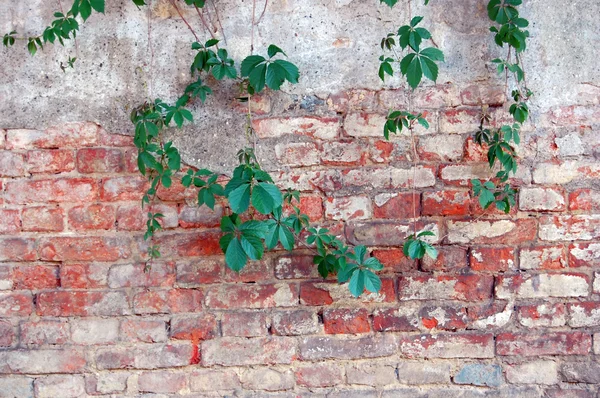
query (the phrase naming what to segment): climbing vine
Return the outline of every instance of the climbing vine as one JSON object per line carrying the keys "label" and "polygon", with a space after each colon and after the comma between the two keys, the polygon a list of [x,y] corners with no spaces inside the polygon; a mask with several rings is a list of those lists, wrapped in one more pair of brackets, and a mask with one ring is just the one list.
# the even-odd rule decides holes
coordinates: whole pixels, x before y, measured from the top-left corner
{"label": "climbing vine", "polygon": [[[251,106],[252,97],[266,89],[277,91],[285,84],[297,84],[301,74],[282,49],[272,43],[260,54],[254,54],[254,44],[239,67],[209,28],[211,38],[202,42],[179,8],[181,3],[194,8],[203,25],[208,27],[201,12],[208,0],[169,0],[194,37],[190,48],[196,52],[190,65],[191,81],[172,105],[158,98],[150,100],[134,108],[129,116],[135,128],[134,143],[138,150],[137,162],[140,173],[148,179],[149,187],[143,196],[142,205],[147,211],[147,226],[144,237],[148,242],[148,268],[160,254],[160,248],[153,240],[162,227],[163,214],[153,211],[159,187],[171,188],[174,179],[180,179],[183,186],[197,188],[197,204],[213,209],[217,203],[224,203],[227,210],[220,223],[222,236],[219,242],[228,267],[239,272],[251,261],[260,260],[266,251],[279,247],[291,251],[300,244],[315,251],[314,262],[321,276],[336,275],[340,283],[348,282],[349,291],[357,297],[366,291],[377,292],[381,287],[381,280],[377,274],[384,266],[362,246],[351,247],[328,230],[310,224],[309,217],[299,209],[300,193],[290,189],[282,191],[260,164],[255,154]],[[494,179],[472,181],[473,192],[485,209],[492,204],[507,213],[514,204],[515,191],[507,181],[518,170],[514,145],[519,145],[519,129],[529,116],[527,102],[533,93],[526,86],[521,56],[526,47],[528,21],[520,17],[517,8],[522,0],[490,0],[488,7],[489,18],[496,23],[491,29],[499,46],[508,45],[507,58],[492,60],[499,72],[506,74],[507,88],[510,74],[516,79],[512,97],[514,101],[509,110],[516,123],[498,128],[489,127],[491,117],[484,112],[476,139],[478,143],[487,147],[490,168],[501,166]],[[189,169],[182,172],[181,155],[172,142],[164,142],[165,129],[194,122],[189,106],[196,103],[203,104],[216,88],[204,83],[209,74],[218,81],[230,79],[239,84],[241,96],[237,99],[248,104],[245,132],[249,145],[238,152],[239,164],[226,184],[219,175],[207,169]],[[414,16],[408,23],[382,39],[379,75],[382,80],[399,72],[413,91],[426,79],[434,82],[438,79],[439,63],[444,61],[444,54],[433,42],[430,31],[422,26],[423,16]],[[84,23],[93,12],[104,13],[105,0],[75,0],[68,12],[56,12],[54,21],[38,36],[20,37],[13,31],[4,35],[3,44],[8,47],[23,39],[31,56],[48,45],[75,39],[79,30],[78,17]],[[409,133],[412,139],[412,158],[416,172],[417,154],[414,133],[415,126],[430,127],[425,114],[412,112],[410,108],[389,111],[383,130],[384,138],[389,139],[391,134]],[[404,244],[404,255],[417,260],[427,255],[436,258],[437,252],[428,239],[436,235],[431,231],[418,231],[415,209],[413,231]],[[399,0],[379,0],[392,8]],[[144,0],[131,0],[139,8],[147,5]],[[69,57],[65,64],[72,68],[77,57]],[[415,177],[411,191],[416,195]],[[253,6],[252,27],[255,19]]]}

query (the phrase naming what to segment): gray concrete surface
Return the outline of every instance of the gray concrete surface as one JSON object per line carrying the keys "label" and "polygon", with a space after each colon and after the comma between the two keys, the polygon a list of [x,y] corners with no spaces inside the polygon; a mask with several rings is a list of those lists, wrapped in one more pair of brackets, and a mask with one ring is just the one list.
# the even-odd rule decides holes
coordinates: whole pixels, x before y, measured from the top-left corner
{"label": "gray concrete surface", "polygon": [[[151,97],[160,97],[168,101],[176,98],[190,80],[188,69],[193,56],[190,44],[194,38],[166,0],[152,0],[152,8],[139,11],[130,0],[117,1],[107,0],[106,15],[94,14],[81,28],[76,49],[72,42],[65,47],[49,46],[34,57],[28,56],[22,41],[13,48],[0,50],[0,128],[44,128],[63,121],[95,121],[111,132],[132,133],[128,116],[130,108]],[[380,89],[382,85],[377,76],[380,38],[408,21],[409,15],[425,15],[424,26],[430,28],[437,44],[445,53],[447,62],[441,66],[439,82],[452,82],[464,87],[468,82],[493,81],[498,79],[489,61],[502,54],[488,30],[490,24],[485,11],[486,0],[432,0],[428,7],[424,7],[421,0],[402,1],[392,10],[375,0],[269,0],[265,14],[255,30],[255,47],[260,54],[272,42],[284,49],[301,70],[301,82],[296,86],[284,86],[284,92],[274,96],[272,103],[274,111],[291,115],[308,111],[299,106],[303,99],[326,98],[329,94],[352,88]],[[600,65],[595,47],[600,39],[600,3],[596,0],[526,0],[521,12],[532,21],[530,47],[524,59],[530,84],[536,93],[533,103],[534,116],[557,105],[584,104],[598,100],[600,89]],[[243,131],[243,115],[232,110],[232,100],[237,88],[210,81],[218,95],[194,109],[195,124],[173,134],[184,153],[185,160],[222,170],[234,162],[233,155],[245,142]],[[0,33],[16,30],[23,35],[37,34],[50,22],[58,2],[37,0],[27,1],[0,0]],[[238,63],[250,52],[252,0],[214,0],[222,18],[228,49]],[[202,39],[209,37],[194,12],[180,3]],[[62,72],[58,64],[74,54],[78,57],[75,69]],[[261,154],[271,154],[273,143],[265,142]],[[399,80],[390,79],[384,87],[398,87]],[[261,13],[264,0],[257,0],[257,14]]]}

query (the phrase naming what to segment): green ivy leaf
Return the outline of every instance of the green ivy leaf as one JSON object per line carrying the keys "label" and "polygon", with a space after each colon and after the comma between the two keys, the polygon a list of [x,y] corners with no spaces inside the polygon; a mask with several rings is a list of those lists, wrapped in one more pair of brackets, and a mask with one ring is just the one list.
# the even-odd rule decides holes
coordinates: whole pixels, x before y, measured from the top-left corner
{"label": "green ivy leaf", "polygon": [[254,186],[252,190],[252,204],[257,211],[263,214],[269,214],[276,208],[281,206],[283,202],[282,194],[277,186],[269,183],[261,182]]}
{"label": "green ivy leaf", "polygon": [[365,275],[362,270],[357,268],[353,272],[348,285],[349,289],[351,293],[354,297],[358,297],[364,292],[365,284]]}
{"label": "green ivy leaf", "polygon": [[248,258],[245,252],[239,239],[235,238],[230,240],[230,241],[225,252],[225,260],[228,267],[234,271],[238,272],[244,268],[248,260]]}
{"label": "green ivy leaf", "polygon": [[369,291],[374,293],[378,292],[381,288],[381,280],[378,275],[375,274],[369,270],[362,270],[362,272],[364,276],[364,282],[365,288]]}
{"label": "green ivy leaf", "polygon": [[230,192],[227,196],[231,209],[236,213],[240,214],[244,212],[248,209],[250,202],[250,183],[245,183]]}
{"label": "green ivy leaf", "polygon": [[385,3],[386,4],[390,7],[392,7],[399,1],[397,0],[380,0],[381,3]]}

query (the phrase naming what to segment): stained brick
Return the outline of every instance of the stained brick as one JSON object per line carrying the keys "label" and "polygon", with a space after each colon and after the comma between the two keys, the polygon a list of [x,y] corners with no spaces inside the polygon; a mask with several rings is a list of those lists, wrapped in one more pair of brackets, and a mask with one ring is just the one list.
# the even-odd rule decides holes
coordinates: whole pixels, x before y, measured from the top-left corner
{"label": "stained brick", "polygon": [[62,209],[57,207],[53,208],[43,207],[29,207],[29,206],[23,209],[22,218],[22,226],[24,231],[41,232],[59,232],[64,230],[64,213]]}
{"label": "stained brick", "polygon": [[123,155],[121,151],[117,149],[93,148],[89,148],[85,149],[80,149],[77,153],[77,167],[79,172],[83,174],[94,173],[118,173],[124,170],[124,166]]}
{"label": "stained brick", "polygon": [[81,316],[116,316],[130,314],[129,304],[127,296],[124,292],[118,291],[54,291],[40,293],[37,298],[37,314],[43,316],[58,316],[62,317]]}
{"label": "stained brick", "polygon": [[470,252],[470,266],[473,271],[481,271],[504,272],[515,268],[515,256],[514,249],[507,247],[496,248],[484,247],[480,247],[476,248],[472,248]]}
{"label": "stained brick", "polygon": [[94,205],[82,206],[77,206],[70,209],[68,213],[68,222],[71,228],[75,230],[85,231],[86,230],[107,230],[114,229],[116,217],[114,207],[109,205],[95,204]]}
{"label": "stained brick", "polygon": [[445,190],[447,191],[425,192],[423,195],[423,214],[426,215],[454,216],[469,214],[470,202],[470,197],[469,192],[463,191]]}
{"label": "stained brick", "polygon": [[420,215],[421,211],[420,195],[411,193],[407,194],[403,194],[381,194],[374,197],[373,218],[394,219],[401,219],[412,218],[416,215]]}
{"label": "stained brick", "polygon": [[24,156],[21,154],[8,151],[0,151],[0,177],[21,177],[25,176],[26,172],[26,166]]}
{"label": "stained brick", "polygon": [[378,309],[373,312],[373,329],[378,332],[388,332],[411,331],[417,330],[417,320],[413,310],[409,308],[406,309],[400,308]]}
{"label": "stained brick", "polygon": [[187,374],[166,372],[143,372],[138,379],[138,388],[140,392],[159,393],[176,393],[186,388],[187,384]]}
{"label": "stained brick", "polygon": [[566,268],[567,263],[563,247],[560,245],[555,246],[537,246],[529,248],[524,248],[520,250],[520,254],[519,261],[521,269],[534,269],[549,270]]}
{"label": "stained brick", "polygon": [[499,276],[496,285],[496,297],[503,299],[512,297],[527,298],[568,297],[581,297],[589,295],[590,284],[586,275],[570,273],[571,274],[546,274],[526,275],[522,274],[509,276]]}
{"label": "stained brick", "polygon": [[0,317],[19,316],[23,317],[30,315],[33,311],[33,298],[30,293],[22,292],[0,292]]}
{"label": "stained brick", "polygon": [[129,348],[127,349],[120,347],[98,349],[95,354],[95,359],[96,367],[101,370],[110,369],[157,369],[181,367],[197,363],[195,360],[197,353],[191,343],[185,343],[184,342],[169,344],[147,344]]}
{"label": "stained brick", "polygon": [[34,383],[35,393],[36,391],[36,397],[43,398],[53,398],[58,396],[66,398],[77,398],[85,394],[85,385],[83,376],[79,375],[52,375],[36,379]]}
{"label": "stained brick", "polygon": [[0,234],[15,234],[21,231],[21,218],[19,210],[14,210],[0,209]]}
{"label": "stained brick", "polygon": [[129,238],[123,237],[54,237],[52,238],[44,238],[40,240],[38,249],[42,260],[51,261],[115,261],[121,259],[128,259],[131,255],[131,243]]}
{"label": "stained brick", "polygon": [[224,313],[221,322],[221,328],[223,336],[232,336],[255,337],[265,335],[268,333],[267,326],[267,320],[266,313],[262,312],[239,312],[237,313]]}
{"label": "stained brick", "polygon": [[93,123],[82,122],[84,123],[65,123],[57,126],[51,127],[44,131],[19,129],[11,130],[7,130],[7,148],[12,149],[45,148],[74,148],[92,146],[96,144],[98,139],[98,126]]}
{"label": "stained brick", "polygon": [[540,229],[539,233],[540,239],[547,241],[559,241],[592,240],[600,238],[600,215],[583,215],[579,216],[573,215],[565,215],[561,216],[545,216],[540,219]]}
{"label": "stained brick", "polygon": [[20,324],[20,335],[21,344],[31,346],[54,345],[61,345],[67,343],[70,339],[70,328],[67,320],[42,320],[38,321],[27,321]]}
{"label": "stained brick", "polygon": [[250,339],[235,337],[224,337],[219,339],[203,341],[201,350],[202,354],[202,365],[207,366],[219,365],[226,366],[260,365],[279,364],[289,364],[296,356],[296,344],[295,339],[288,337],[259,337]]}
{"label": "stained brick", "polygon": [[216,391],[233,390],[240,387],[240,383],[239,378],[234,370],[224,370],[202,369],[203,370],[198,370],[190,374],[190,386],[192,391]]}
{"label": "stained brick", "polygon": [[214,315],[206,313],[207,314],[196,314],[192,316],[179,316],[171,318],[171,330],[170,334],[171,338],[179,340],[191,340],[197,342],[200,340],[204,340],[213,338],[218,335],[217,326],[217,321]]}
{"label": "stained brick", "polygon": [[85,371],[87,364],[85,356],[82,350],[73,348],[52,350],[48,349],[0,351],[0,373],[5,374],[39,374],[62,373],[75,373]]}
{"label": "stained brick", "polygon": [[336,336],[329,336],[325,337],[317,336],[307,337],[300,340],[299,347],[299,358],[306,361],[312,361],[328,359],[358,359],[373,358],[391,356],[396,352],[397,344],[395,336],[391,334],[379,334],[377,335],[370,335],[358,338],[342,339]]}
{"label": "stained brick", "polygon": [[272,313],[272,333],[277,335],[286,336],[290,336],[316,334],[319,330],[317,313],[307,310],[291,310],[289,311]]}
{"label": "stained brick", "polygon": [[298,117],[294,118],[277,118],[257,119],[253,120],[253,126],[259,138],[266,138],[279,137],[290,134],[297,135],[304,135],[320,139],[331,140],[338,137],[340,126],[340,122],[338,118],[327,117],[323,118],[315,117]]}
{"label": "stained brick", "polygon": [[37,259],[36,247],[36,243],[34,239],[26,238],[14,238],[10,237],[4,238],[0,237],[0,261],[33,261]]}
{"label": "stained brick", "polygon": [[59,271],[57,266],[51,265],[35,265],[27,265],[15,266],[12,271],[13,285],[14,289],[20,290],[22,289],[31,290],[48,289],[57,288],[59,285]]}
{"label": "stained brick", "polygon": [[518,307],[518,317],[519,321],[522,325],[530,328],[545,327],[555,327],[564,326],[566,323],[566,309],[565,305],[561,303],[556,304],[546,303],[535,305],[527,305]]}
{"label": "stained brick", "polygon": [[75,157],[74,152],[70,150],[57,149],[55,150],[31,150],[27,152],[28,171],[31,173],[43,173],[50,174],[68,172],[75,170]]}
{"label": "stained brick", "polygon": [[61,178],[50,180],[22,180],[7,182],[6,187],[5,200],[9,203],[21,204],[40,203],[46,204],[51,203],[74,202],[78,203],[94,201],[98,195],[98,184],[94,179],[88,178]]}
{"label": "stained brick", "polygon": [[293,389],[295,384],[294,376],[290,370],[284,370],[280,371],[270,368],[260,367],[262,368],[248,369],[241,374],[241,382],[244,388],[248,390],[280,391]]}
{"label": "stained brick", "polygon": [[468,301],[480,301],[492,297],[493,277],[480,275],[440,276],[435,277],[433,276],[425,275],[421,276],[399,277],[399,296],[400,300],[434,300],[444,299]]}
{"label": "stained brick", "polygon": [[401,355],[411,358],[494,358],[494,339],[492,334],[456,334],[443,334],[402,337],[399,342],[399,347]]}
{"label": "stained brick", "polygon": [[600,267],[600,244],[596,243],[577,243],[579,244],[574,244],[569,247],[569,265],[572,267]]}
{"label": "stained brick", "polygon": [[290,307],[296,305],[298,301],[298,295],[296,285],[283,284],[255,285],[248,286],[240,285],[223,285],[211,288],[207,291],[206,304],[208,308],[221,308],[225,309],[232,308],[257,308],[280,307]]}
{"label": "stained brick", "polygon": [[320,388],[336,386],[344,383],[343,369],[335,363],[314,363],[309,365],[300,365],[295,371],[296,382],[300,386],[311,388]]}
{"label": "stained brick", "polygon": [[328,309],[323,312],[324,329],[326,334],[347,334],[368,333],[370,330],[370,326],[368,317],[368,313],[366,309]]}
{"label": "stained brick", "polygon": [[155,343],[166,342],[168,338],[167,329],[167,322],[163,320],[143,319],[126,319],[121,322],[120,329],[120,335],[122,340],[127,341],[134,342]]}
{"label": "stained brick", "polygon": [[553,332],[542,334],[525,334],[503,333],[497,336],[496,341],[496,351],[497,355],[506,356],[515,356],[513,355],[528,356],[557,355],[588,355],[592,346],[592,339],[591,335],[579,332]]}

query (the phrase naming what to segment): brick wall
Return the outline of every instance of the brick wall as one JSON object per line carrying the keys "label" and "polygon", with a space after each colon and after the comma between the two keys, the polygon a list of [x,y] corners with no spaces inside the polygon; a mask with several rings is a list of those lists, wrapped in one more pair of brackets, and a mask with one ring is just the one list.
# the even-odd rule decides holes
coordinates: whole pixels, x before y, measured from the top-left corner
{"label": "brick wall", "polygon": [[[159,193],[166,231],[157,238],[164,256],[144,274],[144,212],[138,207],[146,183],[135,170],[135,151],[128,136],[110,134],[91,122],[66,124],[43,131],[11,129],[0,132],[0,397],[170,396],[485,397],[597,397],[600,380],[600,218],[599,106],[573,106],[535,115],[533,124],[527,125],[519,152],[523,160],[515,182],[520,188],[518,208],[508,215],[492,212],[484,217],[469,193],[468,179],[487,175],[484,154],[469,138],[476,128],[480,102],[501,106],[504,101],[503,87],[441,85],[416,91],[412,105],[427,111],[432,129],[418,132],[417,196],[410,194],[413,175],[408,137],[382,141],[381,132],[386,109],[407,104],[405,91],[353,91],[332,96],[315,109],[261,115],[254,123],[261,138],[279,140],[275,156],[290,168],[276,174],[280,183],[305,192],[301,205],[315,223],[328,226],[354,244],[367,244],[385,265],[381,294],[352,299],[345,286],[319,279],[308,252],[275,252],[237,275],[226,269],[218,246],[221,206],[214,212],[193,207],[194,193],[177,187]],[[420,215],[418,225],[435,231],[440,253],[439,260],[412,261],[403,257],[400,246],[408,232],[414,206]],[[495,124],[507,117],[501,108],[493,108]]]}

